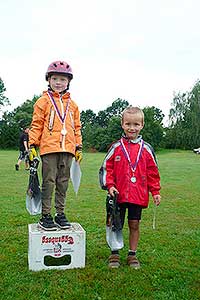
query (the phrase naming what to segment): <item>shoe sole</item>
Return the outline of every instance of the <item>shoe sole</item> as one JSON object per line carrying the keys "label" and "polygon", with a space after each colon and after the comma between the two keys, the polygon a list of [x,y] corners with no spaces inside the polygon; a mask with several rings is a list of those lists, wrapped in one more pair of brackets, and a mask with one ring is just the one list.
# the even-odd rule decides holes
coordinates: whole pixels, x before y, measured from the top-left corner
{"label": "shoe sole", "polygon": [[120,267],[120,264],[116,264],[114,265],[109,265],[107,266],[111,269],[116,269]]}
{"label": "shoe sole", "polygon": [[56,231],[57,229],[57,227],[51,228],[47,228],[43,226],[39,223],[38,222],[38,226],[44,230],[47,231]]}
{"label": "shoe sole", "polygon": [[129,267],[136,270],[140,269],[140,266],[135,266],[131,264],[130,263]]}
{"label": "shoe sole", "polygon": [[69,229],[71,226],[71,224],[65,226],[61,226],[61,225],[55,222],[55,224],[56,224],[58,228],[63,229]]}

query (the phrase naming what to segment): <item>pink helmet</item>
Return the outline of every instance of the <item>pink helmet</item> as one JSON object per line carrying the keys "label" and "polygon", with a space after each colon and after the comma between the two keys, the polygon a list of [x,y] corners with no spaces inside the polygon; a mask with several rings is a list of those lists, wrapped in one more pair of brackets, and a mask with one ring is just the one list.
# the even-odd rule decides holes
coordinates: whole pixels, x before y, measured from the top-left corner
{"label": "pink helmet", "polygon": [[45,75],[46,80],[48,80],[49,76],[53,74],[61,74],[67,76],[70,80],[73,79],[73,74],[72,69],[68,63],[63,61],[55,61],[50,64]]}

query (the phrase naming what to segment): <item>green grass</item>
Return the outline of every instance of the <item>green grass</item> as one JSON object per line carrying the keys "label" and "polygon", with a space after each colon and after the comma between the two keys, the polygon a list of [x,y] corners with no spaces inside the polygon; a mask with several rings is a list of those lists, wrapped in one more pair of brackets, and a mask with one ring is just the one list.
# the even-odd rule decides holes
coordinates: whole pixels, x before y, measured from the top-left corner
{"label": "green grass", "polygon": [[13,169],[19,152],[13,151],[0,151],[0,199],[1,207],[0,230],[1,236],[0,240],[1,246],[0,257],[1,267],[0,276],[1,294],[0,299],[5,300],[47,300],[110,300],[118,299],[123,300],[144,299],[153,300],[200,299],[200,209],[199,201],[200,195],[200,156],[194,154],[190,151],[164,151],[157,154],[161,176],[162,190],[162,203],[157,209],[156,230],[152,230],[153,209],[152,200],[148,209],[144,210],[141,223],[141,235],[138,250],[138,257],[142,266],[140,270],[131,270],[126,264],[126,257],[128,249],[128,234],[127,223],[124,228],[124,236],[125,246],[121,253],[121,267],[116,270],[109,270],[107,266],[107,259],[110,252],[105,240],[105,192],[100,189],[98,181],[98,171],[104,156],[99,153],[85,154],[81,165],[82,169],[82,181],[78,196],[76,197],[70,184],[68,193],[66,213],[70,221],[80,223],[86,231],[87,235],[86,250],[86,267],[82,269],[58,270],[49,270],[37,272],[28,271],[28,224],[38,222],[38,216],[30,216],[25,209],[25,196],[28,180],[28,174],[22,167],[18,173]]}

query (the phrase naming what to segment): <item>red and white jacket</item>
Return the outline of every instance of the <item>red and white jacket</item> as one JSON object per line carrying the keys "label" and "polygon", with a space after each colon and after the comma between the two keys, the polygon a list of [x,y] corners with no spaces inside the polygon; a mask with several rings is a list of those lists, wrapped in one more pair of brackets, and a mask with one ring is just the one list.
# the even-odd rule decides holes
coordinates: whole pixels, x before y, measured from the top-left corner
{"label": "red and white jacket", "polygon": [[[141,135],[135,140],[130,140],[122,136],[122,141],[125,147],[125,149],[128,153],[132,164],[135,164],[138,153],[139,150],[142,149],[141,154],[134,173],[134,177],[136,178],[136,182],[132,182],[131,179],[133,176],[133,172],[131,166],[123,149],[122,142],[121,144],[120,140],[112,144],[106,156],[100,169],[99,176],[101,188],[109,190],[113,186],[119,191],[118,200],[119,203],[127,202],[136,204],[140,205],[145,208],[148,207],[149,199],[149,191],[153,195],[160,195],[160,177],[156,160],[154,152],[152,147],[147,143],[143,141]],[[143,147],[141,148],[141,143],[143,143]]]}

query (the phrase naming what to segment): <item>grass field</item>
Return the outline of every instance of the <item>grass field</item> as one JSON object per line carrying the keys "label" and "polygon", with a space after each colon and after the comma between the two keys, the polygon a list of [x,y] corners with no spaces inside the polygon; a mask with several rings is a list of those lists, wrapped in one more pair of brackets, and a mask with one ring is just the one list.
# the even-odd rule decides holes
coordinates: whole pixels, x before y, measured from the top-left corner
{"label": "grass field", "polygon": [[141,270],[132,270],[126,264],[126,259],[128,248],[127,223],[124,229],[124,236],[125,246],[121,253],[121,268],[114,270],[109,270],[107,266],[107,259],[110,253],[105,240],[105,192],[100,189],[98,181],[98,170],[105,154],[96,153],[92,154],[85,154],[81,165],[82,169],[82,181],[78,196],[76,197],[70,184],[68,194],[66,214],[70,221],[80,223],[86,231],[87,235],[86,250],[86,267],[82,269],[72,269],[63,271],[57,270],[51,270],[36,272],[28,271],[28,224],[38,222],[38,216],[30,216],[25,209],[25,196],[28,180],[28,173],[22,167],[18,173],[13,169],[19,152],[13,151],[0,151],[0,199],[1,207],[0,230],[1,236],[0,241],[1,245],[0,260],[1,264],[0,275],[1,294],[0,299],[5,300],[93,300],[111,300],[118,299],[123,300],[144,299],[153,300],[200,299],[200,174],[200,156],[194,154],[190,151],[162,151],[157,154],[161,176],[162,190],[162,203],[157,210],[156,229],[152,230],[153,209],[152,200],[148,209],[144,210],[141,223],[141,235],[138,250],[138,257],[141,263]]}

